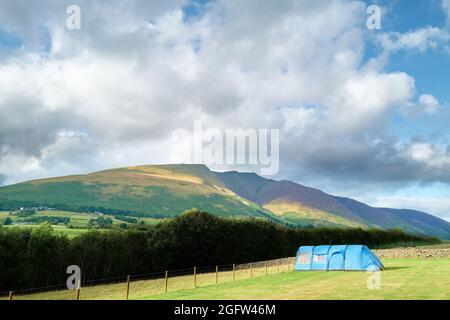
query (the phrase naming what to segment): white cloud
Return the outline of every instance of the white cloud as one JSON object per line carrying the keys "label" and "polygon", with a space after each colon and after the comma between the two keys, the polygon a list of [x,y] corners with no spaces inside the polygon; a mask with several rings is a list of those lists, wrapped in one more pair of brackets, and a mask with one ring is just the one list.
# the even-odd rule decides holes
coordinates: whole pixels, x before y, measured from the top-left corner
{"label": "white cloud", "polygon": [[450,0],[442,0],[442,6],[444,11],[447,16],[447,23],[450,23]]}
{"label": "white cloud", "polygon": [[410,50],[417,51],[422,53],[428,50],[434,50],[445,46],[450,41],[450,35],[446,30],[429,26],[427,27],[404,33],[393,32],[387,33],[381,33],[378,37],[378,41],[387,52],[393,52],[403,50]]}
{"label": "white cloud", "polygon": [[404,209],[413,208],[420,211],[432,213],[450,222],[450,199],[447,197],[405,197],[397,197],[379,197],[372,205],[376,207],[382,207]]}
{"label": "white cloud", "polygon": [[444,176],[450,165],[450,151],[447,145],[438,143],[414,142],[407,146],[408,151],[407,152],[413,161],[423,164],[422,168],[420,169],[429,174],[431,179],[432,174],[435,176]]}
{"label": "white cloud", "polygon": [[[3,108],[19,95],[35,102],[43,116],[57,113],[71,121],[52,121],[55,127],[32,155],[45,161],[43,150],[59,141],[60,132],[80,131],[97,144],[97,149],[112,144],[126,144],[145,141],[149,144],[167,140],[172,130],[184,126],[189,128],[195,120],[202,120],[215,127],[282,127],[285,133],[282,143],[309,150],[311,159],[337,141],[348,140],[349,154],[366,152],[364,148],[354,146],[365,142],[356,137],[362,134],[383,135],[383,121],[392,108],[409,103],[415,92],[414,79],[405,73],[383,73],[363,67],[365,6],[361,3],[336,0],[332,2],[320,1],[309,3],[286,2],[281,5],[277,2],[248,1],[245,5],[234,1],[216,1],[200,19],[186,23],[179,8],[174,7],[161,12],[149,23],[136,8],[122,3],[118,7],[81,4],[87,22],[78,36],[50,19],[48,25],[52,41],[52,51],[48,57],[32,54],[19,56],[0,67],[0,102],[4,100]],[[293,125],[288,113],[299,115],[309,114],[308,119],[300,119]],[[293,141],[289,133],[296,130]],[[97,20],[89,20],[94,12]],[[32,123],[31,129],[42,126]],[[27,24],[16,27],[27,29]]]}
{"label": "white cloud", "polygon": [[364,130],[380,120],[389,108],[404,105],[411,99],[415,91],[415,82],[413,78],[404,73],[393,73],[387,74],[371,72],[367,74],[360,74],[347,80],[342,87],[338,85],[338,89],[341,90],[341,94],[336,97],[340,100],[330,102],[331,117],[342,129],[352,131],[355,129],[360,130]]}
{"label": "white cloud", "polygon": [[[48,2],[44,5],[12,0],[0,9],[1,26],[23,35],[25,50],[0,64],[0,112],[9,116],[0,118],[0,174],[8,177],[7,183],[33,177],[92,171],[97,169],[132,164],[169,162],[171,153],[169,142],[173,129],[191,128],[195,120],[200,120],[209,128],[281,128],[281,160],[285,177],[302,179],[311,174],[340,175],[339,179],[364,179],[420,180],[428,175],[436,180],[448,166],[443,146],[417,146],[410,143],[398,146],[396,139],[385,132],[390,115],[405,106],[418,104],[413,100],[417,93],[414,78],[403,72],[385,72],[382,67],[366,64],[364,59],[367,37],[365,4],[357,1],[256,1],[218,0],[210,3],[202,16],[186,21],[181,10],[182,1],[158,2],[154,1],[112,2],[81,1],[82,28],[78,33],[65,29],[65,3]],[[425,51],[445,41],[446,33],[431,27],[404,34],[385,35],[380,40],[388,51],[409,50]],[[439,103],[432,95],[421,95],[418,102],[426,112],[435,112]],[[43,53],[40,31],[48,32],[50,51]],[[25,4],[37,10],[30,15]]]}
{"label": "white cloud", "polygon": [[439,107],[439,102],[434,96],[427,94],[423,95],[422,94],[419,98],[419,103],[426,113],[433,114],[437,112]]}
{"label": "white cloud", "polygon": [[423,143],[414,143],[416,144],[412,144],[410,148],[411,154],[412,159],[418,161],[425,162],[429,161],[432,157],[434,153],[433,150],[429,144]]}

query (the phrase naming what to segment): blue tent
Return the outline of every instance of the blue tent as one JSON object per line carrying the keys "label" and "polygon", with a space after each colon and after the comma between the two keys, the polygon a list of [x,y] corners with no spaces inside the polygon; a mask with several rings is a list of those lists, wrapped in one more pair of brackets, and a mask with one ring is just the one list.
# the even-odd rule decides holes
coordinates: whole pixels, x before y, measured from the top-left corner
{"label": "blue tent", "polygon": [[320,270],[370,271],[384,270],[384,266],[376,255],[365,245],[322,245],[320,246],[303,246],[298,249],[294,270],[297,271]]}

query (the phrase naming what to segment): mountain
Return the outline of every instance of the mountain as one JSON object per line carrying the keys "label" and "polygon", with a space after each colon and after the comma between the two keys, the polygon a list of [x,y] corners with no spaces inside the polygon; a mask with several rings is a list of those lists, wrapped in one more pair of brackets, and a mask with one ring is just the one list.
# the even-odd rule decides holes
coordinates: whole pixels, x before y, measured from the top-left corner
{"label": "mountain", "polygon": [[384,208],[375,208],[351,199],[333,196],[316,189],[289,181],[279,181],[267,179],[252,173],[227,172],[221,173],[210,171],[205,165],[162,165],[131,167],[102,171],[84,175],[78,175],[30,181],[0,188],[0,211],[18,207],[45,206],[72,211],[95,211],[136,216],[173,217],[190,208],[198,208],[220,216],[258,217],[291,224],[342,227],[374,227],[386,229],[400,228],[408,232],[435,236],[445,239],[450,239],[450,223],[426,213],[412,210],[403,210]]}
{"label": "mountain", "polygon": [[196,207],[220,215],[257,216],[266,217],[268,213],[253,203],[241,197],[224,185],[216,174],[203,165],[165,165],[163,166],[145,166],[131,167],[102,171],[84,175],[78,175],[31,181],[10,186],[0,188],[0,204],[19,204],[23,206],[36,206],[40,205],[73,211],[90,209],[101,212],[116,213],[122,213],[131,212],[130,215],[145,215],[163,217],[175,216],[188,209]]}
{"label": "mountain", "polygon": [[264,208],[290,222],[297,223],[317,225],[362,227],[365,226],[364,222],[360,217],[349,210],[333,197],[321,191],[288,181],[277,181],[265,179],[253,173],[225,172],[227,173],[217,173],[226,186],[238,194],[254,202]]}
{"label": "mountain", "polygon": [[355,227],[369,227],[387,229],[399,228],[411,233],[431,235],[445,239],[450,239],[450,223],[434,216],[420,211],[383,208],[372,207],[352,199],[329,195],[319,190],[288,181],[277,181],[265,179],[252,173],[225,172],[217,174],[227,187],[242,196],[246,196],[251,201],[277,215],[285,221],[318,225],[329,225]]}

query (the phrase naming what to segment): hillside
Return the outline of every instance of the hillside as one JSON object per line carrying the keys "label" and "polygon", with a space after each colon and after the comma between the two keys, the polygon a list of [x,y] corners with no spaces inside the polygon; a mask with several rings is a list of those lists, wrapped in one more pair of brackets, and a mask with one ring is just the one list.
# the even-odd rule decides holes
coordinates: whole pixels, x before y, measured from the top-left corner
{"label": "hillside", "polygon": [[162,165],[130,167],[103,171],[87,174],[31,181],[0,188],[0,210],[13,210],[20,207],[45,206],[74,212],[86,211],[163,218],[175,216],[190,208],[198,208],[219,216],[258,217],[291,224],[339,227],[373,227],[386,229],[399,228],[412,233],[431,235],[450,240],[450,223],[426,213],[412,210],[398,210],[386,208],[375,208],[351,199],[333,196],[316,189],[289,181],[277,181],[264,178],[252,173],[227,172],[223,173],[212,172],[205,165]]}
{"label": "hillside", "polygon": [[214,214],[224,216],[230,215],[245,216],[267,216],[267,212],[253,203],[244,199],[237,195],[223,184],[216,175],[203,165],[167,165],[163,166],[146,166],[132,167],[102,171],[89,174],[54,178],[27,182],[0,188],[0,205],[26,206],[41,205],[74,211],[85,210],[91,210],[109,213],[126,213],[130,215],[154,215],[160,217],[166,217],[175,216],[188,209],[195,207],[201,208]]}
{"label": "hillside", "polygon": [[232,190],[242,196],[251,196],[251,200],[262,207],[290,222],[306,223],[316,225],[333,225],[355,227],[371,227],[387,229],[399,228],[408,232],[431,235],[450,240],[450,223],[426,213],[412,210],[401,210],[382,208],[375,208],[349,198],[338,197],[327,194],[319,190],[288,181],[277,181],[265,179],[254,174],[243,174],[236,172],[226,172],[218,174],[222,181]]}

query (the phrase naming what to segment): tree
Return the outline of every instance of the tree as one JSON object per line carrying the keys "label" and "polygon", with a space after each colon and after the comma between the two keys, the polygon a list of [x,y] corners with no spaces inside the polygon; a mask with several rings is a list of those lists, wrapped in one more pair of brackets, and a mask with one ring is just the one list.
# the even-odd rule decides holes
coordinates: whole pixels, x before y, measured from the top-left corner
{"label": "tree", "polygon": [[4,218],[3,225],[12,225],[13,222],[11,218],[10,217],[7,217],[5,220]]}

